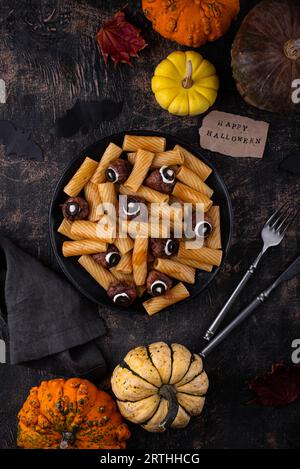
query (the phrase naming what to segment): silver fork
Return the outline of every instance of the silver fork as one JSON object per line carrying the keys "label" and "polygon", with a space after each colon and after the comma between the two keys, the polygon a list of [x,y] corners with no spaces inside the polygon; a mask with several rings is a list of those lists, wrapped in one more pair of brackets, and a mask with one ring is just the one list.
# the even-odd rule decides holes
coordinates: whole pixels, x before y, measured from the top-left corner
{"label": "silver fork", "polygon": [[288,229],[298,212],[284,204],[281,208],[276,211],[265,224],[261,232],[261,236],[263,241],[263,248],[255,260],[251,265],[242,279],[218,315],[205,334],[204,339],[209,341],[214,335],[217,330],[224,319],[227,313],[249,280],[256,270],[261,259],[265,253],[270,247],[279,245],[283,239]]}

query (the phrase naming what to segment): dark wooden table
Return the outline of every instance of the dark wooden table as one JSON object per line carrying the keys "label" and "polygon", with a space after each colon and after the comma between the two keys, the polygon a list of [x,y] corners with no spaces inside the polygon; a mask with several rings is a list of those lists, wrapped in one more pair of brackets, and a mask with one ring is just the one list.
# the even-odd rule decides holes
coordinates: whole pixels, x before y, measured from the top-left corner
{"label": "dark wooden table", "polygon": [[[140,1],[131,1],[127,10],[130,20],[140,26],[149,45],[130,68],[125,65],[115,68],[110,63],[106,68],[96,46],[94,36],[101,22],[124,5],[124,0],[96,1],[1,1],[0,77],[6,81],[8,92],[7,103],[0,105],[0,118],[5,118],[30,131],[44,150],[44,162],[36,162],[6,157],[4,148],[0,146],[0,231],[56,270],[48,236],[48,207],[55,184],[64,169],[80,149],[104,136],[123,130],[136,129],[160,130],[181,137],[193,145],[198,145],[198,129],[203,118],[175,118],[159,108],[151,92],[150,81],[156,64],[179,46],[163,39],[153,31],[141,12]],[[201,346],[203,333],[260,247],[259,229],[263,222],[281,202],[288,200],[298,202],[299,179],[279,171],[278,166],[287,154],[299,151],[300,117],[273,115],[248,107],[238,95],[231,75],[230,60],[230,46],[242,18],[257,1],[241,0],[242,8],[238,21],[224,38],[201,49],[202,53],[216,65],[221,81],[221,88],[215,108],[267,121],[271,124],[267,148],[263,160],[249,159],[234,159],[208,152],[204,153],[224,177],[232,198],[235,221],[232,248],[222,271],[206,291],[174,313],[162,313],[152,318],[141,315],[132,317],[128,311],[122,314],[102,308],[101,313],[110,331],[104,346],[111,369],[134,346],[159,340],[178,341],[196,352]],[[246,405],[249,398],[246,383],[256,375],[269,369],[273,362],[291,363],[291,342],[300,336],[299,277],[279,288],[272,299],[230,337],[207,361],[206,366],[211,383],[204,412],[184,430],[168,432],[162,435],[149,434],[133,425],[130,447],[161,449],[196,448],[300,448],[300,401],[281,409],[266,408]],[[109,96],[124,101],[124,110],[118,118],[83,136],[79,134],[68,140],[54,138],[50,132],[54,120],[74,104],[76,98],[89,99]],[[31,386],[52,375],[20,366],[0,365],[0,448],[15,448],[16,416]],[[290,229],[289,235],[280,247],[271,251],[258,273],[233,309],[231,317],[250,300],[257,291],[268,284],[300,252],[299,222]],[[50,24],[42,21],[57,7],[60,14]]]}

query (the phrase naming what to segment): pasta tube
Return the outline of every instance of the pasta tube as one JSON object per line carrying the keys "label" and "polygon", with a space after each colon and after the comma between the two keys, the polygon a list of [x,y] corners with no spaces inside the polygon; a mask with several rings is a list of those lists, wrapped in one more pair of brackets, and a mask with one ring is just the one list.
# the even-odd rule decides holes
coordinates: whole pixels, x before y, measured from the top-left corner
{"label": "pasta tube", "polygon": [[159,258],[155,260],[154,265],[155,270],[157,270],[171,277],[176,279],[187,283],[194,284],[195,280],[196,269],[192,267],[178,263],[179,262],[172,260]]}
{"label": "pasta tube", "polygon": [[98,188],[100,199],[101,197],[102,204],[110,204],[116,207],[117,203],[117,199],[115,186],[116,185],[111,182],[107,182],[99,184],[98,183]]}
{"label": "pasta tube", "polygon": [[116,270],[120,272],[128,274],[132,273],[133,269],[132,260],[132,253],[130,252],[128,252],[122,256],[119,262],[116,267]]}
{"label": "pasta tube", "polygon": [[182,264],[190,266],[203,271],[210,272],[213,270],[213,266],[209,264],[204,263],[194,259],[190,259],[186,258],[175,257],[174,259]]}
{"label": "pasta tube", "polygon": [[187,167],[185,166],[180,166],[176,173],[176,178],[183,183],[201,193],[204,194],[210,198],[211,198],[213,194],[213,190],[205,183],[202,180],[197,174]]}
{"label": "pasta tube", "polygon": [[136,192],[142,184],[145,178],[150,167],[154,157],[154,153],[148,151],[142,150],[138,150],[136,156],[134,165],[132,171],[123,186],[128,189]]}
{"label": "pasta tube", "polygon": [[142,185],[139,188],[139,189],[135,191],[131,189],[124,185],[120,185],[120,194],[123,195],[135,195],[145,199],[147,202],[152,203],[167,203],[169,199],[169,196],[167,195]]}
{"label": "pasta tube", "polygon": [[205,181],[212,172],[212,169],[207,165],[187,150],[179,145],[175,145],[175,149],[178,149],[184,158],[184,165],[186,166],[193,171],[204,181]]}
{"label": "pasta tube", "polygon": [[206,246],[213,249],[221,249],[222,247],[221,237],[220,222],[220,207],[218,206],[212,206],[208,212],[208,214],[212,221],[213,230],[209,237],[206,240]]}
{"label": "pasta tube", "polygon": [[158,152],[156,153],[153,161],[152,166],[156,168],[159,168],[165,165],[167,166],[182,165],[184,162],[184,158],[179,149],[174,148],[173,150],[162,152]]}
{"label": "pasta tube", "polygon": [[[154,158],[151,165],[151,168],[159,168],[166,165],[166,166],[170,166],[181,165],[184,163],[184,158],[183,156],[177,148],[176,150],[172,150],[163,152],[159,152],[155,154]],[[134,164],[136,156],[136,155],[135,151],[134,153],[128,153],[128,161],[132,164]]]}
{"label": "pasta tube", "polygon": [[171,233],[171,229],[170,225],[161,223],[155,224],[156,223],[151,223],[133,220],[122,220],[122,229],[127,232],[129,236],[135,239],[138,237],[142,238],[146,238],[150,237],[155,238],[169,238]]}
{"label": "pasta tube", "polygon": [[95,171],[97,167],[98,163],[92,159],[87,156],[84,161],[80,167],[65,187],[64,192],[71,197],[76,197],[80,192],[92,176]]}
{"label": "pasta tube", "polygon": [[100,285],[106,290],[108,289],[110,284],[115,281],[115,277],[111,272],[100,265],[96,263],[92,257],[88,255],[84,255],[79,258],[78,262],[97,282]]}
{"label": "pasta tube", "polygon": [[178,254],[178,258],[189,259],[193,259],[202,262],[206,264],[210,264],[216,266],[220,266],[222,259],[222,250],[212,249],[207,247],[203,247],[199,249],[188,249],[184,246],[185,242],[181,242],[179,248]]}
{"label": "pasta tube", "polygon": [[143,305],[149,315],[151,316],[165,308],[174,304],[189,297],[190,295],[183,283],[179,283],[165,294],[160,296],[154,297],[144,302],[143,301]]}
{"label": "pasta tube", "polygon": [[103,213],[103,212],[101,204],[101,200],[98,189],[97,185],[96,185],[90,181],[85,185],[84,190],[85,198],[87,201],[89,205],[89,214],[88,219],[93,222],[98,221]]}
{"label": "pasta tube", "polygon": [[92,183],[98,184],[102,183],[106,181],[105,172],[108,167],[109,167],[110,163],[114,161],[120,157],[122,153],[122,149],[113,143],[110,143],[106,149],[91,179]]}
{"label": "pasta tube", "polygon": [[132,250],[134,245],[134,243],[132,239],[128,236],[126,237],[117,237],[114,241],[115,246],[116,246],[122,255],[123,255]]}
{"label": "pasta tube", "polygon": [[109,217],[108,215],[104,215],[99,221],[97,224],[96,229],[96,233],[98,238],[103,239],[108,243],[113,243],[116,235],[116,229],[115,225],[114,220]]}
{"label": "pasta tube", "polygon": [[166,139],[162,137],[148,136],[143,136],[125,135],[123,143],[123,150],[126,151],[132,152],[136,151],[140,149],[147,150],[153,152],[164,152],[166,144]]}
{"label": "pasta tube", "polygon": [[92,221],[81,220],[77,220],[72,223],[71,230],[71,235],[76,239],[92,239],[96,240],[100,237],[97,236],[97,223],[91,222]]}
{"label": "pasta tube", "polygon": [[145,285],[147,276],[147,269],[148,247],[148,238],[143,238],[137,237],[135,240],[132,257],[133,273],[134,281],[137,286]]}
{"label": "pasta tube", "polygon": [[63,219],[63,220],[57,231],[61,234],[65,236],[70,239],[74,240],[78,240],[82,239],[81,236],[75,235],[71,232],[73,222],[69,221],[70,220]]}
{"label": "pasta tube", "polygon": [[133,275],[131,274],[127,274],[116,270],[116,267],[114,267],[110,269],[110,272],[114,275],[115,279],[121,281],[121,282],[125,282],[129,284],[134,283]]}
{"label": "pasta tube", "polygon": [[178,198],[184,202],[192,203],[193,205],[202,204],[203,210],[205,213],[212,206],[212,202],[207,195],[203,194],[180,182],[177,182],[173,189],[172,195]]}
{"label": "pasta tube", "polygon": [[93,240],[81,240],[79,241],[67,241],[63,243],[62,253],[64,257],[79,256],[86,254],[94,254],[107,251],[107,244],[101,241]]}

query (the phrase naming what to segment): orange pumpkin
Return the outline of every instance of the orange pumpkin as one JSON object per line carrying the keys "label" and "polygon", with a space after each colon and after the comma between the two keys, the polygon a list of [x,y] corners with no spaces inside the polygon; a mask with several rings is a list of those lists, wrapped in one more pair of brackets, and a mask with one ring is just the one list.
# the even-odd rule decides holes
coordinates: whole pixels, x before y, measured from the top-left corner
{"label": "orange pumpkin", "polygon": [[198,47],[204,44],[208,41],[213,41],[219,38],[226,33],[239,11],[239,0],[142,0],[142,7],[145,15],[152,23],[154,29],[164,37],[190,47]]}
{"label": "orange pumpkin", "polygon": [[130,432],[118,411],[115,403],[108,394],[100,390],[89,381],[77,378],[67,379],[58,379],[44,381],[37,387],[32,388],[28,397],[18,415],[18,432],[17,443],[19,447],[29,449],[126,449],[126,441],[130,436]]}

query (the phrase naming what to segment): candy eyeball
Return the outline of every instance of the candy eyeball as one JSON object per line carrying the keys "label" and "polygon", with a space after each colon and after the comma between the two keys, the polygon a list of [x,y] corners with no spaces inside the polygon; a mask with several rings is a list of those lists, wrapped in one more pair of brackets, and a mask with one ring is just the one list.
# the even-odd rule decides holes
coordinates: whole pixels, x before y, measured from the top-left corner
{"label": "candy eyeball", "polygon": [[167,290],[168,289],[167,285],[164,281],[158,280],[154,282],[153,283],[151,286],[151,291],[153,296],[158,296],[164,294]]}
{"label": "candy eyeball", "polygon": [[177,239],[169,239],[151,238],[150,241],[150,246],[152,253],[155,258],[166,258],[170,257],[178,252],[179,247],[179,243]]}
{"label": "candy eyeball", "polygon": [[207,220],[203,220],[197,224],[196,225],[194,230],[196,237],[203,238],[207,238],[212,232],[213,228],[211,223]]}
{"label": "candy eyeball", "polygon": [[173,286],[173,282],[171,278],[164,274],[160,272],[153,270],[151,271],[150,271],[147,277],[146,283],[147,291],[151,296],[159,296],[164,294],[169,291],[172,287]]}
{"label": "candy eyeball", "polygon": [[168,239],[165,245],[164,251],[167,256],[170,256],[177,253],[179,246],[178,241],[173,239]]}
{"label": "candy eyeball", "polygon": [[171,194],[172,191],[175,184],[175,173],[173,169],[167,166],[162,166],[162,167],[151,172],[151,174],[145,179],[144,184],[146,186],[152,188],[152,189],[165,194]]}
{"label": "candy eyeball", "polygon": [[113,302],[118,305],[124,306],[128,306],[131,304],[131,300],[128,294],[124,292],[123,293],[119,293],[113,296]]}
{"label": "candy eyeball", "polygon": [[119,262],[121,258],[119,251],[115,245],[110,245],[107,250],[106,252],[100,253],[92,254],[92,256],[96,263],[100,264],[104,268],[108,269],[117,265]]}
{"label": "candy eyeball", "polygon": [[160,174],[164,183],[169,184],[173,184],[175,181],[175,174],[174,170],[167,166],[162,166],[159,171]]}
{"label": "candy eyeball", "polygon": [[68,199],[67,199],[64,204],[61,205],[64,218],[70,221],[81,220],[86,219],[89,213],[89,208],[88,204],[86,200],[80,197],[72,197]]}
{"label": "candy eyeball", "polygon": [[130,283],[130,284],[126,282],[114,281],[109,286],[107,291],[108,297],[112,300],[114,304],[125,307],[129,306],[135,301],[137,297],[137,293],[135,285]]}
{"label": "candy eyeball", "polygon": [[120,253],[116,251],[111,251],[113,252],[108,252],[105,257],[105,260],[107,264],[109,267],[113,267],[117,265],[119,262],[121,258]]}
{"label": "candy eyeball", "polygon": [[105,174],[106,176],[107,181],[110,182],[114,183],[118,182],[119,178],[119,176],[117,172],[114,168],[111,167],[107,169]]}
{"label": "candy eyeball", "polygon": [[142,205],[145,201],[143,199],[135,196],[124,196],[120,199],[121,201],[120,205],[121,207],[121,211],[120,216],[122,216],[122,218],[126,218],[130,220],[134,219],[135,218],[141,213]]}
{"label": "candy eyeball", "polygon": [[117,159],[109,165],[105,172],[105,176],[107,181],[109,182],[116,183],[124,183],[128,178],[131,172],[132,168],[132,167],[128,161],[121,159]]}

